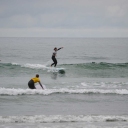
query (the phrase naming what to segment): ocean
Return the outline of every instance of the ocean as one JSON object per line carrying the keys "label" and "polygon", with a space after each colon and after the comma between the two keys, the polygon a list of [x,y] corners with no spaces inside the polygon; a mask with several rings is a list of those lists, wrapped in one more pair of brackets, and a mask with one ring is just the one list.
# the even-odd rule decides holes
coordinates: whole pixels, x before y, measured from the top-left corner
{"label": "ocean", "polygon": [[[128,38],[43,38],[35,37],[5,38],[0,37],[0,42],[0,111],[0,128],[64,128],[128,128]],[[41,82],[45,86],[45,90],[39,89],[32,90],[28,88],[28,81],[37,74],[39,74]],[[57,52],[57,62],[58,60],[57,68],[64,68],[64,72],[55,71],[49,68],[52,62],[51,58],[54,47],[60,48],[61,47],[65,47]],[[37,83],[36,86],[40,86]]]}

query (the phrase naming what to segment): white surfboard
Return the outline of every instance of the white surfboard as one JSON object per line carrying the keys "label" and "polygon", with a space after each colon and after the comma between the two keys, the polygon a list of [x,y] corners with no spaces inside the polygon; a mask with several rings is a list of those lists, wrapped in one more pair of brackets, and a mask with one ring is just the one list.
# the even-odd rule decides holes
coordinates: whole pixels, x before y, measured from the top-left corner
{"label": "white surfboard", "polygon": [[49,71],[47,72],[58,72],[63,71],[65,74],[65,68],[61,68],[51,67],[47,67],[45,68]]}

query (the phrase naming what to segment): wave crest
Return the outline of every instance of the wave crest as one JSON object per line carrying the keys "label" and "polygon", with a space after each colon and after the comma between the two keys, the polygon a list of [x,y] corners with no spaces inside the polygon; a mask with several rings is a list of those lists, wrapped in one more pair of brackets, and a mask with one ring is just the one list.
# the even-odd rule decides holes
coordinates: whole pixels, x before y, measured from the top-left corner
{"label": "wave crest", "polygon": [[[101,62],[99,63],[93,62],[89,63],[85,63],[75,64],[63,64],[60,66],[67,66],[65,67],[72,66],[84,68],[89,68],[93,69],[91,68],[96,69],[94,68],[98,69],[106,68],[110,68],[114,67],[112,68],[116,67],[114,68],[118,67],[127,68],[128,67],[128,63],[111,63]],[[12,63],[0,63],[0,67],[9,66],[18,66],[26,68],[39,69],[46,68],[46,65],[38,64],[32,64],[28,63],[24,64]]]}
{"label": "wave crest", "polygon": [[48,116],[42,115],[35,115],[33,116],[9,116],[3,117],[5,116],[0,116],[0,123],[53,123],[57,122],[55,123],[68,122],[109,122],[107,121],[116,122],[128,122],[128,116],[111,116],[97,115],[99,116],[87,115],[88,116],[81,115],[77,116],[73,115],[65,115],[67,116],[59,115],[52,115]]}
{"label": "wave crest", "polygon": [[112,90],[108,89],[110,90],[98,89],[70,89],[66,88],[58,89],[46,89],[44,90],[40,89],[42,90],[36,89],[38,90],[34,89],[36,90],[26,89],[14,89],[0,88],[0,95],[14,95],[12,96],[19,95],[33,95],[37,94],[42,95],[48,95],[62,93],[62,94],[66,93],[71,94],[113,94],[124,95],[128,95],[128,90],[126,89],[110,89]]}

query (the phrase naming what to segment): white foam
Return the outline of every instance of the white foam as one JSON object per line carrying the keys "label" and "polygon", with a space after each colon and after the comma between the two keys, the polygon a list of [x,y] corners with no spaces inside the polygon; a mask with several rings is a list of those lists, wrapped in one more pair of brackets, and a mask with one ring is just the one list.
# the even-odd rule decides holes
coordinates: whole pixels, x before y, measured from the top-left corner
{"label": "white foam", "polygon": [[83,82],[82,82],[81,85],[85,87],[89,86],[85,83]]}
{"label": "white foam", "polygon": [[35,90],[27,89],[18,89],[12,88],[14,89],[4,88],[0,88],[0,95],[33,95],[37,94],[42,95],[49,95],[58,93],[62,94],[61,93],[78,94],[113,94],[124,95],[128,95],[128,90],[126,89],[115,89],[111,90],[97,89],[71,89],[67,88],[57,89],[43,89],[45,90],[39,89],[33,89]]}
{"label": "white foam", "polygon": [[128,85],[126,82],[97,82],[91,83],[87,82],[83,82],[81,83],[82,87],[87,88],[97,88],[102,89],[100,88],[105,89],[118,89],[127,88],[127,84]]}
{"label": "white foam", "polygon": [[35,69],[45,69],[47,67],[45,65],[37,64],[32,64],[26,63],[28,64],[25,64],[21,67],[25,67]]}
{"label": "white foam", "polygon": [[25,67],[33,69],[38,69],[47,70],[47,72],[58,72],[60,70],[64,70],[66,68],[61,68],[49,67],[45,66],[47,65],[35,64],[30,64],[28,63],[23,65],[20,67]]}
{"label": "white foam", "polygon": [[13,62],[10,64],[15,65],[20,65],[17,63]]}
{"label": "white foam", "polygon": [[73,115],[52,115],[48,116],[42,115],[35,115],[31,116],[9,116],[3,117],[5,116],[0,116],[0,123],[54,123],[52,122],[56,123],[55,122],[59,123],[64,122],[109,122],[107,121],[116,122],[122,122],[120,121],[125,122],[123,121],[127,122],[128,122],[128,116],[111,116],[97,115],[99,116],[88,115],[84,116],[86,115],[81,115],[77,116]]}
{"label": "white foam", "polygon": [[[41,89],[43,88],[39,85],[34,86],[37,88],[35,89]],[[46,88],[46,86],[44,85],[42,85],[45,90]]]}
{"label": "white foam", "polygon": [[10,64],[15,65],[19,65],[19,66],[33,69],[45,69],[47,67],[45,65],[37,64],[28,64],[30,63],[23,64],[19,64],[14,62]]}

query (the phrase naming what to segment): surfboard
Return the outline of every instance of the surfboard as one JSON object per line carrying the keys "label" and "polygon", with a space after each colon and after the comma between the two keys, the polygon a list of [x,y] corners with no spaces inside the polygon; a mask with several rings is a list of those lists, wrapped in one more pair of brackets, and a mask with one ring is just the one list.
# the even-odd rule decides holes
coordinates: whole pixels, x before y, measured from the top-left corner
{"label": "surfboard", "polygon": [[49,71],[47,72],[56,72],[57,74],[57,72],[61,74],[64,74],[65,72],[65,68],[61,68],[51,67],[47,67],[45,68]]}

